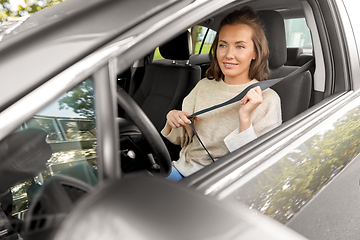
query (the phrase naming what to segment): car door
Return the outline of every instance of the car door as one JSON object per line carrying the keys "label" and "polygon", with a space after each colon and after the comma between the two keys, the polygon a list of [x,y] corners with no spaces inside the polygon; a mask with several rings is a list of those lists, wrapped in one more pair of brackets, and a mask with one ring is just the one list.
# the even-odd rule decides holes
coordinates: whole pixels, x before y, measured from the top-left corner
{"label": "car door", "polygon": [[339,1],[308,1],[308,5],[304,4],[304,9],[310,9],[314,17],[322,46],[322,53],[324,57],[325,72],[324,99],[317,104],[271,133],[257,140],[257,144],[253,143],[227,156],[225,161],[216,163],[201,173],[186,179],[183,183],[216,198],[220,201],[225,200],[246,204],[250,208],[267,215],[288,226],[310,239],[356,239],[358,235],[359,195],[359,150],[360,146],[359,137],[359,95],[358,91],[359,77],[359,67],[357,47],[353,33],[357,31],[350,27],[358,20],[354,13],[349,17],[346,8],[354,8],[351,3]]}
{"label": "car door", "polygon": [[[356,86],[355,81],[349,71],[354,71],[345,64],[350,60],[356,62],[357,58],[346,58],[350,41],[342,37],[343,29],[339,23],[339,19],[335,13],[339,13],[337,8],[326,1],[309,1],[304,8],[310,9],[318,30],[321,44],[321,51],[324,56],[325,68],[320,70],[324,73],[326,83],[322,92],[325,96],[324,100],[310,109],[266,135],[238,150],[225,156],[218,161],[179,183],[187,186],[207,195],[216,197],[220,202],[224,199],[254,204],[253,208],[265,211],[272,208],[268,205],[274,201],[267,202],[268,197],[262,195],[265,190],[260,190],[256,192],[254,187],[249,187],[249,192],[243,193],[243,187],[272,166],[278,163],[283,166],[281,159],[293,163],[292,159],[296,157],[297,164],[303,164],[297,153],[303,149],[311,148],[311,142],[330,140],[321,136],[335,128],[338,124],[346,126],[348,114],[354,110],[349,106],[357,100]],[[115,121],[116,113],[116,76],[128,68],[137,59],[142,57],[157,46],[184,30],[200,21],[204,21],[211,16],[226,10],[248,4],[246,1],[195,1],[180,10],[176,8],[150,18],[114,39],[105,47],[77,63],[49,81],[50,85],[45,84],[38,88],[22,99],[22,103],[34,96],[49,91],[59,97],[62,90],[70,90],[78,84],[92,76],[95,90],[96,130],[96,156],[99,163],[99,173],[100,179],[116,179],[121,176],[118,152],[118,133]],[[271,186],[270,191],[274,184],[283,181],[283,185],[279,185],[278,189],[285,191],[291,188],[291,180],[288,175],[284,180],[271,178],[266,186]],[[331,164],[330,173],[323,176],[331,176],[330,180],[343,169],[342,165],[348,163],[342,159]],[[325,184],[320,180],[320,188],[316,188],[303,202],[308,202]],[[347,160],[356,155],[356,151],[350,150],[346,152]],[[27,121],[34,113],[22,114],[20,119]],[[291,213],[275,211],[279,216],[292,217]],[[1,131],[3,138],[15,128]],[[4,111],[0,116],[5,120],[9,113]],[[51,102],[47,102],[37,107],[41,108]],[[345,118],[338,118],[337,112],[341,114]],[[317,159],[317,166],[322,164],[321,160]],[[257,6],[258,1],[248,3]],[[353,145],[346,144],[342,146],[350,146],[353,150]],[[241,198],[248,195],[249,200]],[[338,130],[344,135],[346,131]],[[203,7],[202,11],[198,11],[199,7]],[[302,145],[309,140],[308,145]],[[89,131],[93,128],[90,123]],[[319,146],[313,148],[318,151]],[[286,206],[284,202],[280,207]],[[261,196],[256,196],[259,191]],[[351,86],[349,80],[353,82]]]}
{"label": "car door", "polygon": [[[91,191],[93,186],[99,185],[103,182],[110,179],[119,179],[121,175],[119,156],[119,141],[116,106],[116,79],[118,64],[121,65],[115,57],[126,51],[138,32],[144,32],[144,27],[152,24],[184,7],[189,2],[185,1],[175,4],[167,1],[159,7],[159,3],[153,2],[149,5],[158,7],[151,13],[148,8],[138,9],[148,14],[140,14],[140,18],[152,16],[155,12],[167,9],[161,16],[156,15],[151,21],[141,26],[128,35],[122,36],[109,46],[102,42],[102,51],[96,51],[90,47],[82,46],[87,53],[75,62],[66,54],[61,54],[61,61],[49,61],[58,53],[59,48],[54,52],[37,46],[42,40],[52,42],[51,38],[62,31],[45,31],[42,39],[21,47],[29,49],[22,52],[23,59],[15,57],[21,51],[12,45],[19,42],[6,39],[7,64],[12,67],[1,69],[4,95],[1,104],[0,122],[1,154],[1,161],[11,161],[7,164],[12,166],[11,160],[15,160],[14,167],[10,173],[5,169],[1,176],[10,184],[1,183],[2,188],[9,197],[6,207],[10,208],[8,214],[22,221],[19,225],[30,239],[38,239],[58,224],[48,219],[55,209],[67,205],[64,209],[69,209],[69,203],[76,201],[83,194],[77,195],[73,190],[78,188],[78,193],[86,193]],[[58,175],[72,177],[74,185],[60,184],[60,188],[50,186],[45,189],[52,189],[51,200],[46,201],[42,198],[45,194],[35,197],[39,192],[43,192],[49,182]],[[35,130],[45,136],[41,139],[42,146],[51,151],[50,155],[36,156],[43,149],[37,149],[34,135],[21,141],[14,141],[14,137],[30,130]],[[80,15],[72,22],[71,26],[76,28],[84,15]],[[26,65],[22,65],[21,60],[38,57],[37,63],[32,66],[35,61],[28,61]],[[63,42],[57,39],[51,44],[44,44],[45,48],[56,48],[55,44]],[[16,151],[24,154],[28,153],[28,158],[14,158]],[[27,82],[19,88],[13,88],[13,82]],[[65,37],[65,45],[78,44],[77,39],[73,42]],[[52,70],[46,67],[41,71],[37,71],[37,67],[44,67],[47,63],[51,66]],[[28,79],[17,76],[26,72],[24,69],[28,70]],[[15,38],[26,41],[24,35],[18,34]],[[17,66],[25,67],[22,71],[13,71]],[[114,10],[111,3],[103,8]],[[76,48],[66,50],[76,55]],[[25,215],[28,216],[25,224],[21,224]],[[60,19],[56,24],[66,26]],[[93,35],[85,35],[94,40]],[[34,159],[33,163],[24,160]],[[101,26],[94,31],[101,31]],[[4,78],[11,83],[4,83]],[[68,178],[60,177],[61,181]],[[40,12],[36,17],[42,17]],[[54,75],[53,68],[57,68]],[[95,30],[90,28],[89,32]]]}

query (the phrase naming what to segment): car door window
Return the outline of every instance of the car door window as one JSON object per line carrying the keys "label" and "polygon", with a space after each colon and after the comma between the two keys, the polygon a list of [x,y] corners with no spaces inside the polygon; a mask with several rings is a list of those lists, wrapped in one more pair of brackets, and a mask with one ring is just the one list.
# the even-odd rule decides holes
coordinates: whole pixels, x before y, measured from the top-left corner
{"label": "car door window", "polygon": [[209,53],[210,51],[211,46],[214,40],[216,35],[216,31],[213,30],[203,26],[197,26],[193,27],[195,28],[193,36],[193,40],[196,36],[196,43],[194,49],[194,53],[197,54],[205,53]]}
{"label": "car door window", "polygon": [[157,60],[164,59],[161,55],[159,49],[159,47],[157,47],[155,51],[153,59],[154,61]]}
{"label": "car door window", "polygon": [[296,18],[292,19],[285,19],[286,44],[289,49],[289,47],[294,48],[302,48],[304,53],[312,54],[313,51],[311,35],[309,28],[307,26],[305,18]]}
{"label": "car door window", "polygon": [[[213,30],[203,26],[197,25],[194,26],[189,29],[190,33],[191,31],[192,45],[193,50],[192,54],[194,54],[209,53],[210,51],[211,46],[214,40],[216,35],[216,31]],[[159,51],[159,48],[156,48],[154,55],[153,60],[156,60],[163,59]]]}
{"label": "car door window", "polygon": [[[262,166],[266,168],[263,172],[260,167],[252,173],[253,178],[243,181],[241,179],[231,187],[234,191],[228,196],[228,200],[233,200],[244,203],[251,208],[261,212],[273,218],[282,223],[287,224],[292,220],[292,227],[296,228],[297,221],[303,220],[304,216],[298,212],[312,201],[312,206],[316,205],[319,201],[323,201],[323,206],[316,206],[317,212],[326,215],[326,211],[336,207],[337,201],[341,198],[338,193],[334,194],[334,188],[324,188],[360,154],[359,141],[360,132],[359,123],[360,109],[358,99],[355,99],[353,102],[330,117],[322,124],[322,127],[315,127],[309,133],[298,140],[299,144],[296,146],[297,141],[293,142],[294,148],[282,150],[287,153],[278,153],[273,159],[269,159]],[[324,224],[327,222],[326,217],[318,215],[312,215],[312,219],[307,219],[315,222],[319,218],[324,219]],[[323,194],[315,201],[314,198],[322,191]],[[358,186],[354,186],[353,191],[357,190]],[[279,158],[279,154],[283,154],[283,157]],[[301,213],[306,214],[305,210]],[[275,163],[271,164],[275,159]]]}
{"label": "car door window", "polygon": [[92,78],[89,78],[84,81],[49,105],[22,125],[18,131],[22,131],[28,129],[41,129],[47,133],[46,142],[51,148],[52,152],[51,156],[46,162],[46,170],[40,172],[35,178],[19,183],[11,189],[13,200],[13,214],[18,214],[22,215],[27,210],[29,203],[36,193],[52,176],[59,175],[66,175],[80,180],[90,185],[96,185],[97,181],[96,135],[95,128],[94,89]]}

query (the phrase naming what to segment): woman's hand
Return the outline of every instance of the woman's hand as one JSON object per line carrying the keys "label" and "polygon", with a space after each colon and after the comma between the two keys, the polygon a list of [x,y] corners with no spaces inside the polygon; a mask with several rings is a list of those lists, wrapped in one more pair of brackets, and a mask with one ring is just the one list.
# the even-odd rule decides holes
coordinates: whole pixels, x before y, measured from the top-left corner
{"label": "woman's hand", "polygon": [[[166,119],[167,117],[167,122],[172,128],[176,128],[190,124],[192,122],[187,118],[192,114],[177,110],[172,110],[167,114]],[[197,116],[193,118],[196,120],[198,120]]]}
{"label": "woman's hand", "polygon": [[262,96],[262,92],[259,86],[256,87],[251,89],[250,89],[245,96],[241,101],[241,106],[239,110],[240,130],[240,132],[244,131],[250,127],[251,126],[250,117],[251,113],[261,104],[263,100]]}

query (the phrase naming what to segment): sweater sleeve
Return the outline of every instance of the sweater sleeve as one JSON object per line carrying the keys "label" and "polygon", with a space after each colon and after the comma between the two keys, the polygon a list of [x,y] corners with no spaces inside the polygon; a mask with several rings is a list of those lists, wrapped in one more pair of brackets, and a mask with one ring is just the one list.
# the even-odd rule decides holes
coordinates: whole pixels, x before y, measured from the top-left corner
{"label": "sweater sleeve", "polygon": [[[194,134],[190,126],[175,128],[177,129],[172,129],[171,126],[166,123],[165,126],[161,132],[162,135],[166,138],[173,143],[177,145],[181,145],[182,148],[191,142],[191,140]],[[199,82],[190,93],[184,98],[182,106],[182,111],[190,113],[193,113],[195,108],[196,99],[198,88]]]}
{"label": "sweater sleeve", "polygon": [[190,126],[176,128],[176,129],[171,128],[167,123],[161,132],[161,134],[171,142],[174,144],[179,145],[183,148],[185,146],[191,142],[191,138],[193,134]]}
{"label": "sweater sleeve", "polygon": [[264,100],[260,106],[262,107],[252,113],[252,123],[250,127],[246,130],[240,133],[239,132],[239,128],[236,129],[227,136],[224,140],[224,142],[230,152],[234,151],[239,148],[278,126],[282,124],[281,113],[280,97],[272,90],[263,93]]}
{"label": "sweater sleeve", "polygon": [[273,129],[282,124],[281,105],[280,97],[278,95],[275,91],[271,89],[268,89],[263,92],[263,97],[264,99],[262,104],[261,113],[257,114],[257,115],[252,122],[254,129],[255,132],[258,137],[268,132]]}
{"label": "sweater sleeve", "polygon": [[248,129],[240,133],[238,132],[240,131],[239,128],[237,128],[227,136],[224,140],[224,142],[229,151],[232,152],[246,144],[251,141],[257,138],[253,126],[251,125]]}

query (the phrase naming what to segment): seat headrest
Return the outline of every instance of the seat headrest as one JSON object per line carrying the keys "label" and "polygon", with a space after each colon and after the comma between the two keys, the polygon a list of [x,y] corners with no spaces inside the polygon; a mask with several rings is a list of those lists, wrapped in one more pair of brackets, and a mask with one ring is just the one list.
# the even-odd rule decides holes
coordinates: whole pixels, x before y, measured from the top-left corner
{"label": "seat headrest", "polygon": [[270,54],[269,61],[269,65],[270,69],[276,68],[280,67],[284,65],[287,59],[287,54],[286,41],[284,21],[282,15],[278,12],[270,10],[263,10],[258,12],[259,16],[263,23],[265,27],[265,33],[268,41]]}
{"label": "seat headrest", "polygon": [[159,47],[160,54],[161,54],[163,58],[171,60],[189,60],[190,55],[192,52],[192,46],[191,35],[189,31],[186,31],[175,38],[171,40],[165,44]]}
{"label": "seat headrest", "polygon": [[289,47],[291,48],[287,48],[287,55],[289,59],[296,59],[301,55],[299,54],[303,53],[303,48],[299,47]]}

